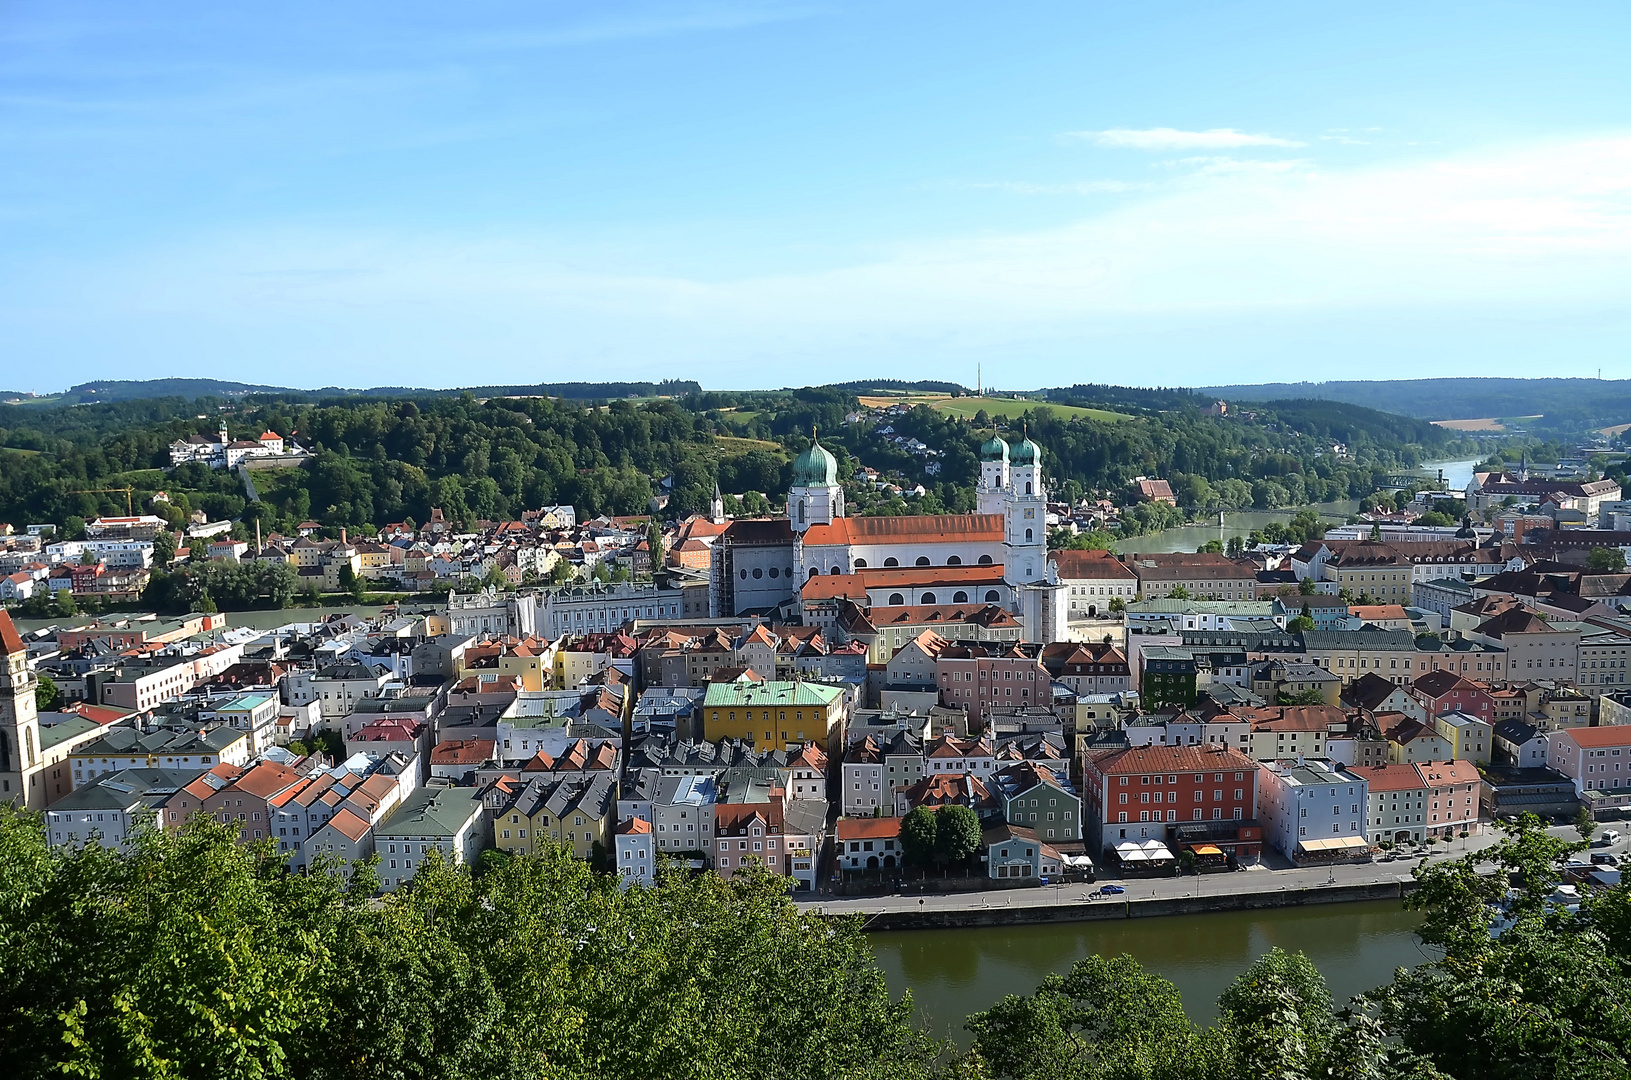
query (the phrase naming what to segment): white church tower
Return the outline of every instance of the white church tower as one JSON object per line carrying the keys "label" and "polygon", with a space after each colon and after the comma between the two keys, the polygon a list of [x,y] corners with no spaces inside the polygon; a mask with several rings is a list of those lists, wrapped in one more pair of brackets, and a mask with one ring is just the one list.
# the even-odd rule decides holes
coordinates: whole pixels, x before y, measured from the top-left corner
{"label": "white church tower", "polygon": [[813,434],[811,446],[794,460],[787,510],[792,530],[799,537],[812,525],[827,524],[845,516],[843,491],[838,479],[837,463],[832,454],[823,448]]}
{"label": "white church tower", "polygon": [[1003,514],[1009,487],[1010,457],[1007,443],[995,435],[980,447],[981,470],[976,489],[977,512],[983,514]]}
{"label": "white church tower", "polygon": [[1010,582],[1016,584],[1042,581],[1046,558],[1046,498],[1042,483],[1040,459],[1042,451],[1026,437],[1009,454],[1007,492],[1002,502],[1005,524],[1006,565]]}

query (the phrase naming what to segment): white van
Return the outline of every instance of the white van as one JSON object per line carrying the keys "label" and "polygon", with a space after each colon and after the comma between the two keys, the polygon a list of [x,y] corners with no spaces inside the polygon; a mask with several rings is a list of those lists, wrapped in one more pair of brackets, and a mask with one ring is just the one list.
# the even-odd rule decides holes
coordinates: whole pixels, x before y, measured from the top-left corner
{"label": "white van", "polygon": [[1618,843],[1622,839],[1620,831],[1609,829],[1603,831],[1599,837],[1600,842],[1606,846],[1611,846]]}

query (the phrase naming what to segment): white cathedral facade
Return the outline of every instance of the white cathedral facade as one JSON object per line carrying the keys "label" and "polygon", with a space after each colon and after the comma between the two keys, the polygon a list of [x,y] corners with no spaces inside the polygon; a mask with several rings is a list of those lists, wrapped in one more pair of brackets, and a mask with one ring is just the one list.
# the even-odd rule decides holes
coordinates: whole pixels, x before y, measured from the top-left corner
{"label": "white cathedral facade", "polygon": [[816,441],[794,461],[786,521],[748,520],[731,522],[715,546],[710,598],[714,616],[767,613],[796,598],[803,584],[815,576],[895,570],[908,603],[1000,603],[1021,619],[1028,640],[1051,641],[1064,636],[1063,591],[1056,581],[1050,581],[1046,547],[1046,494],[1043,486],[1040,449],[1027,438],[1014,447],[995,437],[983,445],[976,514],[847,517],[835,458]]}

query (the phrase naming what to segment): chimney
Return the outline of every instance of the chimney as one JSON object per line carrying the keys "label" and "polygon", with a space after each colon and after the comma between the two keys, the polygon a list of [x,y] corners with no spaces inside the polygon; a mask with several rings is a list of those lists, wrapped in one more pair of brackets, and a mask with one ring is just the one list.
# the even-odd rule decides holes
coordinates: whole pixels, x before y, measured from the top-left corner
{"label": "chimney", "polygon": [[345,527],[342,527],[340,531],[340,542],[343,547],[347,542],[347,531]]}

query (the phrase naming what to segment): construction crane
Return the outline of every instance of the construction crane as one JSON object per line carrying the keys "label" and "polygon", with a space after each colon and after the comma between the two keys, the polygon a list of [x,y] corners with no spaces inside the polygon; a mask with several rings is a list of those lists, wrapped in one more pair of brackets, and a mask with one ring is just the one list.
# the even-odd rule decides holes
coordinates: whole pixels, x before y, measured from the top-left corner
{"label": "construction crane", "polygon": [[96,489],[86,489],[70,491],[69,494],[103,493],[125,493],[127,500],[127,516],[134,516],[133,509],[133,489],[129,486],[120,488]]}

